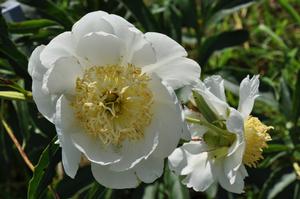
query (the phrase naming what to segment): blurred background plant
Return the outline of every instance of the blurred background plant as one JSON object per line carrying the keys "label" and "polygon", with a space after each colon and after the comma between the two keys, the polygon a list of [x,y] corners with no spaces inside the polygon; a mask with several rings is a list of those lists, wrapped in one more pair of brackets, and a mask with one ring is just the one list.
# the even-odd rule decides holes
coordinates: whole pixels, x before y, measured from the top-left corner
{"label": "blurred background plant", "polygon": [[[146,199],[163,198],[274,198],[300,198],[300,120],[300,7],[299,0],[148,0],[20,0],[16,18],[11,17],[13,8],[8,8],[6,3],[2,4],[2,14],[0,18],[0,139],[0,198],[25,198],[27,193],[29,198],[142,198]],[[260,88],[261,94],[255,105],[253,115],[258,116],[265,124],[273,126],[275,130],[271,132],[272,140],[264,154],[265,159],[259,164],[258,168],[248,168],[249,176],[246,180],[245,194],[240,195],[228,193],[215,184],[205,193],[198,193],[188,189],[180,184],[180,179],[171,173],[166,166],[164,175],[154,183],[149,185],[143,184],[136,189],[128,190],[116,190],[106,189],[94,181],[89,168],[83,164],[74,180],[63,174],[59,147],[54,143],[56,134],[53,125],[39,114],[31,96],[31,79],[27,73],[28,56],[35,47],[41,44],[46,44],[59,33],[70,30],[73,23],[85,14],[97,10],[102,10],[123,16],[142,30],[160,32],[168,35],[183,45],[188,51],[190,57],[198,61],[202,69],[202,78],[214,74],[221,74],[226,80],[227,96],[231,105],[237,106],[238,84],[246,75],[260,74],[261,84]]]}

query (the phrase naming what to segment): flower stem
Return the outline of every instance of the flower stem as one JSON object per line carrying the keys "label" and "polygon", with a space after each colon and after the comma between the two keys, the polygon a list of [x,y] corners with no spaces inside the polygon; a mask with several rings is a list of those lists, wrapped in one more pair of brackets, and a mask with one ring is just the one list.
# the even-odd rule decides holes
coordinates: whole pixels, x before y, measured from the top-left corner
{"label": "flower stem", "polygon": [[220,134],[224,135],[224,130],[221,129],[215,126],[208,122],[203,120],[199,120],[194,118],[187,117],[185,118],[187,122],[194,123],[198,123],[196,124],[202,125],[206,127],[211,130],[211,132],[216,134]]}
{"label": "flower stem", "polygon": [[4,127],[11,139],[17,148],[24,161],[29,168],[32,172],[34,171],[34,167],[32,163],[29,159],[22,147],[15,136],[12,130],[4,119],[1,120]]}

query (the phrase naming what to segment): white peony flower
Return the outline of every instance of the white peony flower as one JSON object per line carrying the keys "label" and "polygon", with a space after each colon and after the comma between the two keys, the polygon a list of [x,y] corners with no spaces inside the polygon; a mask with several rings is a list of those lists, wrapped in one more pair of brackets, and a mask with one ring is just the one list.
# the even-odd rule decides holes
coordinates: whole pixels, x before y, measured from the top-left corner
{"label": "white peony flower", "polygon": [[180,105],[173,90],[195,82],[200,76],[200,68],[198,64],[190,59],[186,58],[187,54],[183,47],[167,36],[162,34],[151,32],[144,34],[124,19],[118,16],[99,11],[87,14],[76,23],[70,32],[65,32],[57,36],[47,46],[40,46],[35,49],[30,58],[28,70],[33,79],[32,90],[34,99],[40,112],[51,122],[55,125],[62,150],[62,161],[66,174],[73,178],[76,174],[81,156],[85,156],[91,163],[91,170],[96,180],[104,186],[112,188],[129,188],[136,187],[142,181],[148,183],[152,182],[162,175],[165,158],[175,149],[181,137],[188,137],[188,135]]}
{"label": "white peony flower", "polygon": [[244,165],[251,166],[256,166],[257,161],[262,158],[262,148],[267,147],[266,142],[271,139],[267,131],[273,127],[268,127],[261,123],[257,118],[249,116],[252,110],[255,99],[258,95],[259,80],[257,75],[250,79],[248,76],[241,82],[239,94],[239,105],[237,110],[231,107],[227,104],[225,96],[223,79],[219,76],[212,76],[205,79],[204,83],[199,82],[193,90],[195,99],[194,103],[196,102],[198,107],[202,106],[201,114],[186,108],[185,113],[187,120],[191,122],[190,129],[193,140],[176,149],[169,157],[169,163],[170,169],[174,171],[179,175],[185,175],[183,182],[187,187],[192,188],[196,191],[204,191],[216,181],[225,189],[231,192],[238,193],[242,193],[244,188],[244,178],[248,175]]}

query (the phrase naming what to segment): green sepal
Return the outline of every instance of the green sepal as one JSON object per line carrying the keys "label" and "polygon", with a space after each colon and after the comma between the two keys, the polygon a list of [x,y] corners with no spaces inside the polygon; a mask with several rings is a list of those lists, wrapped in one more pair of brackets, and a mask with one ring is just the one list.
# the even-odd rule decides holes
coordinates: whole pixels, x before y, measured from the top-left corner
{"label": "green sepal", "polygon": [[234,142],[236,138],[236,135],[225,130],[224,129],[222,133],[216,133],[211,131],[207,131],[203,136],[203,138],[206,143],[209,147],[210,148],[214,149],[224,147],[230,147]]}
{"label": "green sepal", "polygon": [[219,120],[219,119],[215,113],[214,113],[206,102],[204,98],[200,94],[193,90],[192,93],[198,109],[207,121],[211,123],[215,121]]}

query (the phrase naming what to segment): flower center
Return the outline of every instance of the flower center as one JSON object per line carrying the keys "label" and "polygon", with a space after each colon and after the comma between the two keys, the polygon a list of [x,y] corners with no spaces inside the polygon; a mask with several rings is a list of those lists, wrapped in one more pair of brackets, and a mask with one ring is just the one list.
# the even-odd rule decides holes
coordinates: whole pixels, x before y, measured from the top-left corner
{"label": "flower center", "polygon": [[254,117],[249,117],[245,123],[245,139],[246,145],[245,152],[243,158],[243,163],[246,165],[250,167],[256,167],[258,161],[263,158],[262,154],[263,148],[267,147],[267,146],[266,142],[271,140],[271,139],[270,135],[266,132],[269,130],[274,128],[273,127],[264,125],[258,118]]}
{"label": "flower center", "polygon": [[128,66],[108,65],[110,66],[95,66],[86,70],[82,78],[77,78],[76,82],[75,97],[71,105],[74,109],[76,118],[83,127],[86,133],[99,139],[106,145],[110,144],[119,145],[125,140],[138,140],[143,138],[145,129],[150,123],[152,118],[151,108],[153,101],[153,96],[151,91],[148,87],[150,77],[145,74],[142,74],[141,69],[129,64]]}

